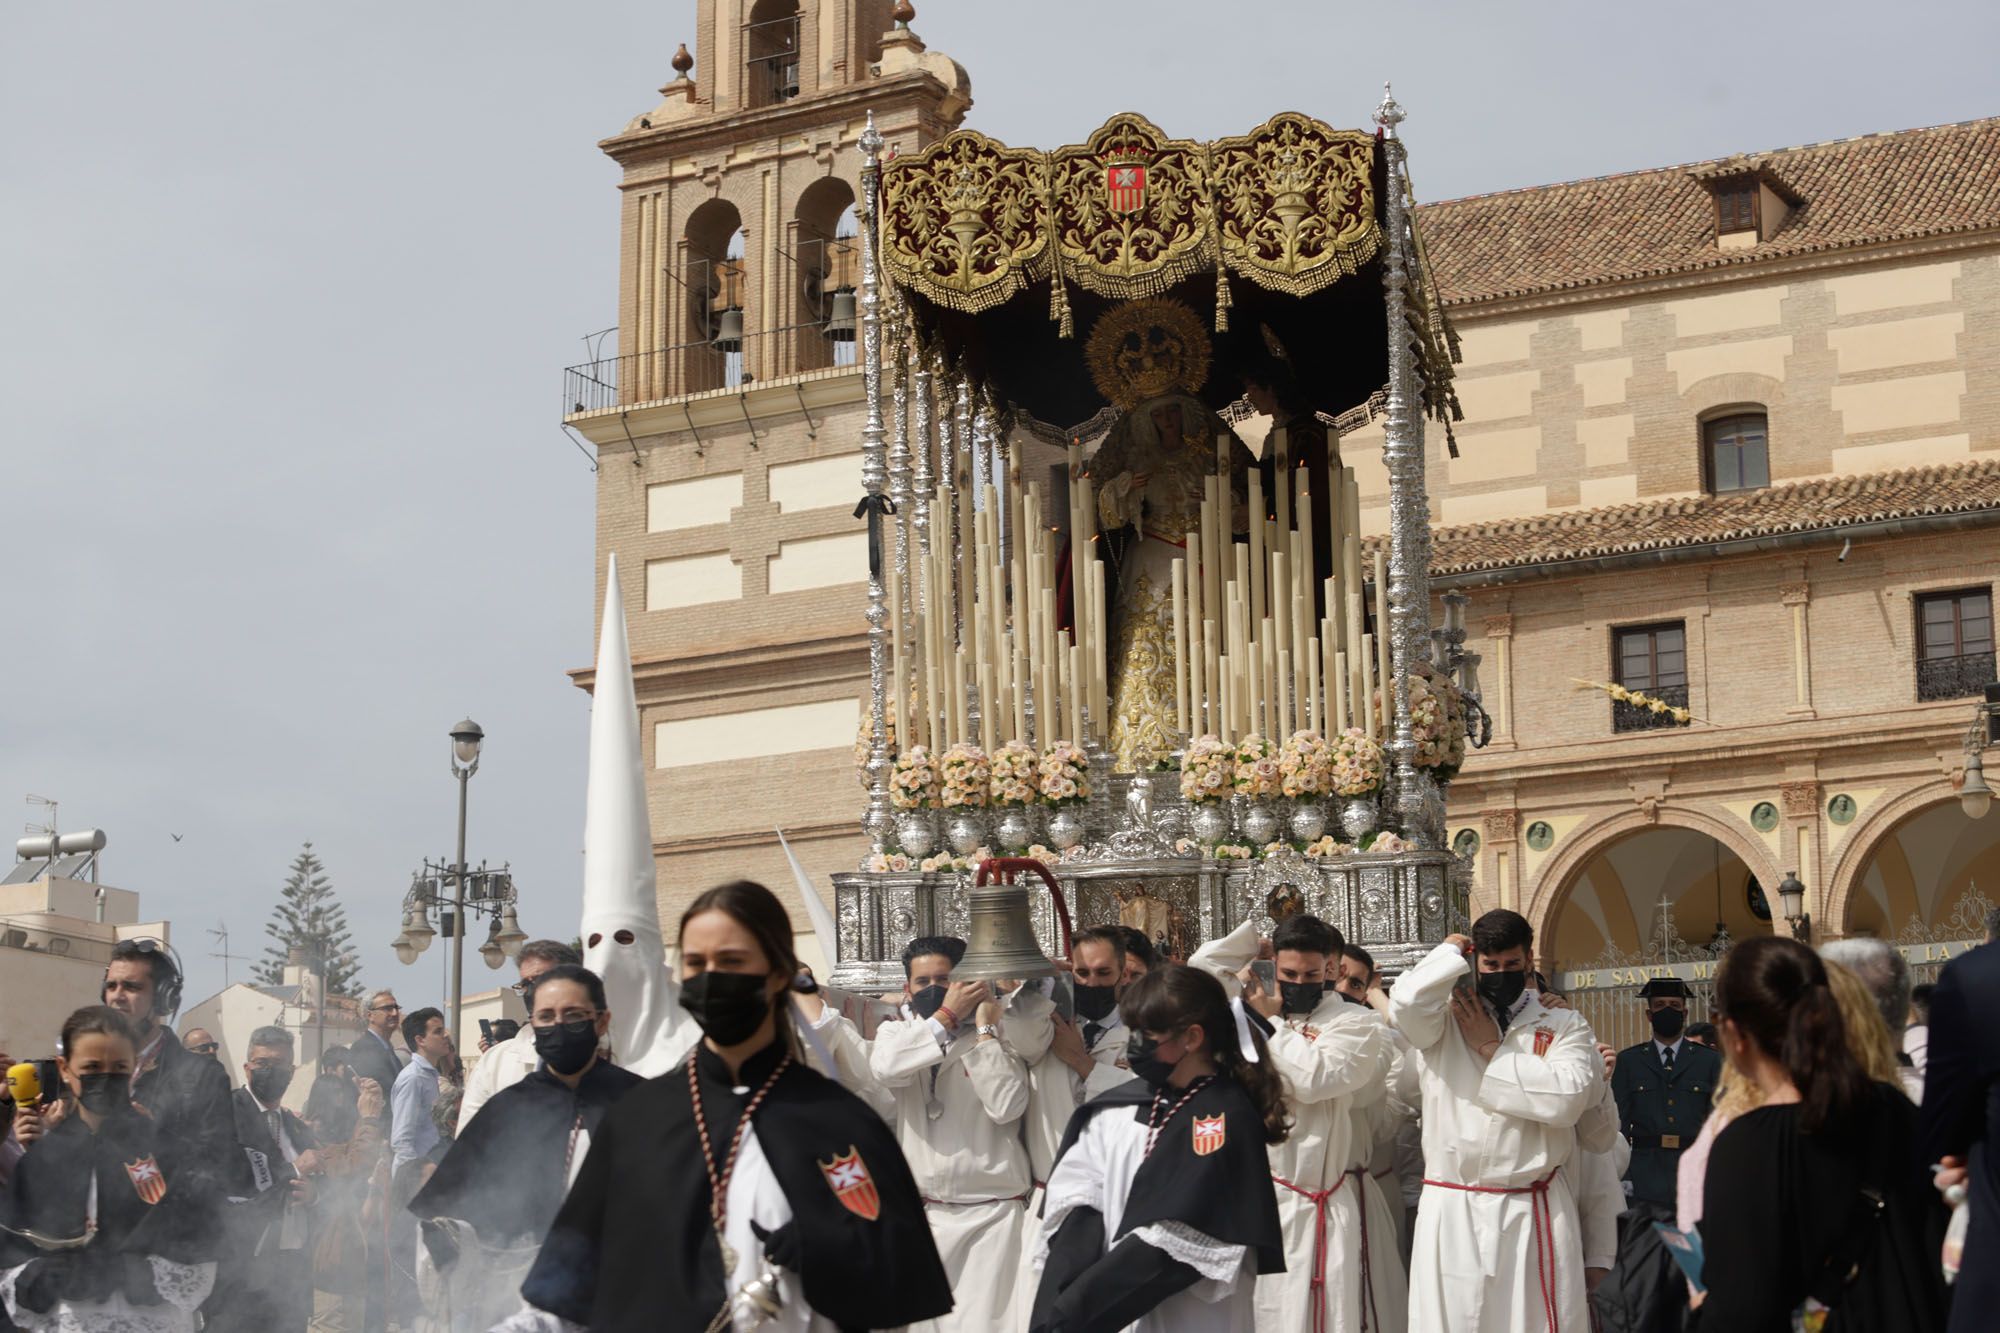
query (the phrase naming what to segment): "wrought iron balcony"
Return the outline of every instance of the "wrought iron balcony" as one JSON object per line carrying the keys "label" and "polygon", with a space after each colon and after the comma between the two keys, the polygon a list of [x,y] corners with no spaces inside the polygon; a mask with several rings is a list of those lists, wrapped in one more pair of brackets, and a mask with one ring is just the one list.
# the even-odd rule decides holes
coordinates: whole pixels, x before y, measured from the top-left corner
{"label": "wrought iron balcony", "polygon": [[707,340],[583,363],[565,369],[563,411],[566,417],[726,389],[739,389],[781,377],[856,366],[858,342],[828,335],[828,325],[816,322],[745,334],[726,347]]}
{"label": "wrought iron balcony", "polygon": [[[1681,725],[1670,711],[1654,711],[1649,705],[1628,703],[1614,699],[1612,703],[1612,723],[1614,732],[1627,732],[1677,727]],[[1663,686],[1643,690],[1649,699],[1657,699],[1673,707],[1687,708],[1689,699],[1689,687],[1684,684],[1676,686]]]}
{"label": "wrought iron balcony", "polygon": [[1920,702],[1979,696],[1984,688],[1996,681],[1996,654],[1991,652],[1919,660],[1916,664],[1917,697]]}

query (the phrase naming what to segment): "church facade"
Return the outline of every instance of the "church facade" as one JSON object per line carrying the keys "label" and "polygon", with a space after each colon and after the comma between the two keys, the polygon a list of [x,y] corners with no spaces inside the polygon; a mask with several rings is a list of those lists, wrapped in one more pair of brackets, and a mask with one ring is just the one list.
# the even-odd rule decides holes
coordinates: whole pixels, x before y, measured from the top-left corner
{"label": "church facade", "polygon": [[[1814,935],[1922,932],[1941,940],[2000,878],[2000,820],[1971,822],[1955,800],[1972,700],[1993,676],[1992,587],[2000,556],[2000,209],[1958,188],[2000,160],[2000,121],[1985,121],[1419,207],[1428,259],[1463,339],[1456,458],[1434,425],[1429,446],[1437,589],[1463,588],[1496,741],[1470,761],[1451,791],[1451,838],[1475,863],[1475,908],[1512,905],[1534,920],[1552,969],[1643,952],[1665,918],[1686,941],[1786,928],[1776,886],[1790,872],[1804,885]],[[859,459],[863,383],[856,364],[854,192],[866,115],[904,153],[951,131],[971,104],[966,71],[911,32],[908,7],[875,0],[700,0],[694,53],[682,52],[659,103],[600,146],[622,168],[618,350],[565,376],[566,421],[598,455],[598,604],[609,553],[621,557],[666,919],[714,881],[749,874],[790,893],[792,878],[771,832],[781,827],[816,882],[865,854],[855,753],[868,687]],[[1380,426],[1361,423],[1340,444],[1361,479],[1364,532],[1387,526]],[[1607,690],[1668,699],[1694,716],[1679,727]]]}

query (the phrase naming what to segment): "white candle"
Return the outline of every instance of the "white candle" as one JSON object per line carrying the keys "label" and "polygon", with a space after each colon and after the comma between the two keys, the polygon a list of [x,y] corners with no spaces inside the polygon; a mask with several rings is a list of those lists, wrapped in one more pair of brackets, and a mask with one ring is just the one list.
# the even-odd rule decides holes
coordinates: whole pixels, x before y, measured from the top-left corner
{"label": "white candle", "polygon": [[1329,687],[1332,697],[1333,730],[1337,733],[1345,731],[1350,725],[1348,702],[1350,683],[1346,653],[1336,651],[1334,658],[1334,668],[1329,679]]}
{"label": "white candle", "polygon": [[1360,636],[1361,649],[1358,655],[1359,664],[1357,673],[1361,702],[1367,718],[1366,730],[1371,737],[1380,740],[1384,739],[1382,728],[1389,703],[1385,693],[1381,709],[1377,708],[1373,697],[1378,682],[1371,680],[1373,667],[1374,635],[1365,633]]}
{"label": "white candle", "polygon": [[1171,564],[1171,593],[1176,686],[1177,729],[1182,736],[1188,733],[1190,692],[1187,632],[1187,584],[1185,559],[1174,559]]}
{"label": "white candle", "polygon": [[1383,708],[1385,715],[1393,713],[1392,680],[1392,640],[1388,601],[1388,581],[1385,554],[1378,550],[1374,555],[1376,628],[1377,680],[1383,694]]}

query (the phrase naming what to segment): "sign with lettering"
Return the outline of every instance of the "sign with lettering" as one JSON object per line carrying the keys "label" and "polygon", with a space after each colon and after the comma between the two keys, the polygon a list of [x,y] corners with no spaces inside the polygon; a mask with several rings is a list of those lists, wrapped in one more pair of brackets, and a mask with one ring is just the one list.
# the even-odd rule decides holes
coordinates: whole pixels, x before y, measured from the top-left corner
{"label": "sign with lettering", "polygon": [[[1556,972],[1553,984],[1560,991],[1636,988],[1651,979],[1673,977],[1696,982],[1713,980],[1718,964],[1713,958],[1677,963],[1587,968]],[[1894,945],[1911,966],[1947,962],[1984,943],[1983,938],[1956,941]]]}

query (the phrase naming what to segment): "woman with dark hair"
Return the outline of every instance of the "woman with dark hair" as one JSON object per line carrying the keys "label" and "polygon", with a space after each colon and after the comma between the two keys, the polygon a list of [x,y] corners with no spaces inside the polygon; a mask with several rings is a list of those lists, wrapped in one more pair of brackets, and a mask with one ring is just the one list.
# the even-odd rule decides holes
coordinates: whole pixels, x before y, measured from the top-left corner
{"label": "woman with dark hair", "polygon": [[801,1062],[786,996],[799,969],[789,920],[775,896],[761,885],[736,881],[700,895],[680,920],[681,1001],[705,1036],[679,1067],[628,1092],[607,1113],[521,1291],[533,1309],[508,1321],[508,1328],[545,1327],[550,1314],[602,1333],[612,1330],[823,1330],[898,1326],[945,1313],[952,1301],[909,1170],[887,1126],[865,1103]]}
{"label": "woman with dark hair", "polygon": [[159,1133],[151,1118],[136,1111],[129,1093],[138,1040],[129,1019],[111,1007],[91,1006],[75,1011],[63,1025],[58,1069],[75,1109],[40,1137],[19,1164],[0,1206],[0,1292],[8,1315],[22,1330],[55,1330],[61,1333],[180,1333],[194,1328],[195,1311],[212,1289],[218,1245],[216,1230],[218,1200],[207,1189],[208,1176],[190,1161],[178,1139]]}
{"label": "woman with dark hair", "polygon": [[1715,980],[1718,1032],[1731,1072],[1759,1089],[1763,1103],[1732,1120],[1716,1138],[1707,1167],[1702,1223],[1705,1292],[1696,1327],[1730,1333],[1784,1333],[1830,1310],[1829,1330],[1941,1330],[1945,1321],[1945,1292],[1938,1260],[1945,1220],[1937,1195],[1914,1160],[1915,1109],[1896,1085],[1871,1079],[1852,1046],[1826,967],[1812,950],[1794,940],[1760,936],[1733,946]]}
{"label": "woman with dark hair", "polygon": [[1281,1082],[1258,1035],[1215,978],[1191,966],[1168,964],[1138,980],[1123,994],[1119,1011],[1132,1036],[1126,1055],[1135,1080],[1089,1101],[1073,1117],[1047,1186],[1037,1262],[1042,1270],[1030,1328],[1036,1333],[1105,1333],[1131,1326],[1139,1333],[1248,1333],[1255,1328],[1255,1277],[1284,1270],[1284,1249],[1266,1150],[1290,1132]]}

